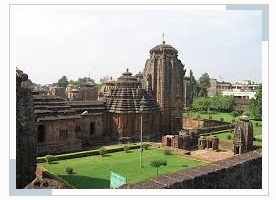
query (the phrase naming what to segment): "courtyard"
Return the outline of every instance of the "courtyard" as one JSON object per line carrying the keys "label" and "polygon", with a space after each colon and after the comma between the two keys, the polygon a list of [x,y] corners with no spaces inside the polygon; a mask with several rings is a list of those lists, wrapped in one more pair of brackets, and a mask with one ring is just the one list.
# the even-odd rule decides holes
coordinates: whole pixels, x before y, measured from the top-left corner
{"label": "courtyard", "polygon": [[[109,176],[111,171],[126,177],[128,183],[133,183],[156,177],[156,168],[150,165],[152,161],[158,159],[167,161],[167,166],[161,166],[159,170],[159,175],[166,174],[180,170],[193,167],[204,165],[205,163],[198,160],[184,158],[175,153],[169,155],[165,155],[163,149],[151,147],[147,150],[143,151],[143,168],[140,168],[139,164],[140,160],[140,149],[132,150],[128,153],[124,151],[114,153],[110,153],[103,156],[97,155],[80,158],[57,161],[52,164],[45,163],[39,164],[53,174],[56,175],[78,189],[98,189],[109,188],[110,183]],[[65,168],[69,166],[74,170],[74,174],[67,174]]]}

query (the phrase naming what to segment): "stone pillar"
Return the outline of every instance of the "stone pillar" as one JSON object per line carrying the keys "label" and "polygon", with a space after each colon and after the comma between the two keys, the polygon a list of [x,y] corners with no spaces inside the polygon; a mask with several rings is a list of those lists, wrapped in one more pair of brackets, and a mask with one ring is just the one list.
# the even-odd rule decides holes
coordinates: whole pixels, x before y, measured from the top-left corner
{"label": "stone pillar", "polygon": [[233,144],[233,150],[234,154],[241,154],[252,150],[253,144],[253,126],[251,122],[250,121],[248,116],[241,116],[239,120],[236,124],[234,133]]}
{"label": "stone pillar", "polygon": [[16,71],[16,188],[19,189],[24,188],[28,184],[35,179],[36,163],[36,151],[35,151],[37,139],[37,135],[35,125],[34,110],[32,94],[30,89],[21,87],[21,83],[29,78],[29,77],[20,70],[18,68]]}

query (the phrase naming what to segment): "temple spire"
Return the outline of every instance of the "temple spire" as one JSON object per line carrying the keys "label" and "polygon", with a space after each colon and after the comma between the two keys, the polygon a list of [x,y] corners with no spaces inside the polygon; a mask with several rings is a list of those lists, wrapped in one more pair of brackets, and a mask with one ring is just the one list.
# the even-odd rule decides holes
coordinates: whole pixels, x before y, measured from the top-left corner
{"label": "temple spire", "polygon": [[164,31],[162,35],[163,40],[162,43],[165,44]]}

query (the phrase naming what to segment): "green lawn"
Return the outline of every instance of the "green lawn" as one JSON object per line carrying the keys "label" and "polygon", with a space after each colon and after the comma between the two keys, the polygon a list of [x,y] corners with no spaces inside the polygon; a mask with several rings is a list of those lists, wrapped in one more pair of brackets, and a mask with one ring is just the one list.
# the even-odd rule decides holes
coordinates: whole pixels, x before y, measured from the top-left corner
{"label": "green lawn", "polygon": [[[224,121],[228,122],[232,122],[232,119],[235,119],[237,121],[239,117],[232,117],[234,116],[230,113],[216,113],[214,114],[210,114],[214,120],[220,120],[220,118],[224,118]],[[253,134],[256,135],[260,135],[262,132],[262,121],[250,120],[252,122],[253,126]],[[194,117],[196,118],[199,114],[201,119],[209,119],[209,114],[194,112],[189,112],[189,116],[187,113],[184,113],[184,116]],[[258,123],[258,126],[256,126],[256,123]]]}
{"label": "green lawn", "polygon": [[[159,149],[155,148],[151,148],[143,152],[143,166],[144,166],[141,170],[139,166],[140,153],[139,149],[137,150],[133,150],[129,153],[121,152],[112,153],[108,154],[104,157],[98,155],[80,158],[58,161],[54,164],[50,164],[44,163],[40,165],[47,169],[47,170],[63,179],[72,185],[76,188],[84,189],[95,188],[109,188],[110,181],[109,180],[109,172],[112,171],[126,177],[128,183],[138,182],[143,180],[152,178],[156,176],[156,169],[150,165],[150,162],[155,159],[163,159],[167,160],[168,165],[165,167],[161,166],[159,170],[159,174],[165,174],[187,168],[192,167],[203,165],[204,163],[197,161],[188,159],[184,159],[179,157],[175,154],[171,155],[164,155],[163,151]],[[67,175],[65,170],[67,166],[71,166],[74,170],[75,173],[71,175]]]}

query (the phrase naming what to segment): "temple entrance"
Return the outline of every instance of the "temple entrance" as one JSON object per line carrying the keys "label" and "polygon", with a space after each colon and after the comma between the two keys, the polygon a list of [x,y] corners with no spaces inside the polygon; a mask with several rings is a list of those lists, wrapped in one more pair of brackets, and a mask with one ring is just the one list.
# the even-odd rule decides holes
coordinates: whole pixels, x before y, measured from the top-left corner
{"label": "temple entrance", "polygon": [[91,123],[90,124],[90,135],[93,135],[95,132],[95,123],[93,122]]}
{"label": "temple entrance", "polygon": [[172,139],[171,138],[167,138],[167,146],[171,146],[172,144]]}
{"label": "temple entrance", "polygon": [[38,128],[38,142],[41,143],[41,142],[45,142],[45,125],[39,125]]}
{"label": "temple entrance", "polygon": [[235,147],[234,150],[234,154],[240,154],[240,147]]}

